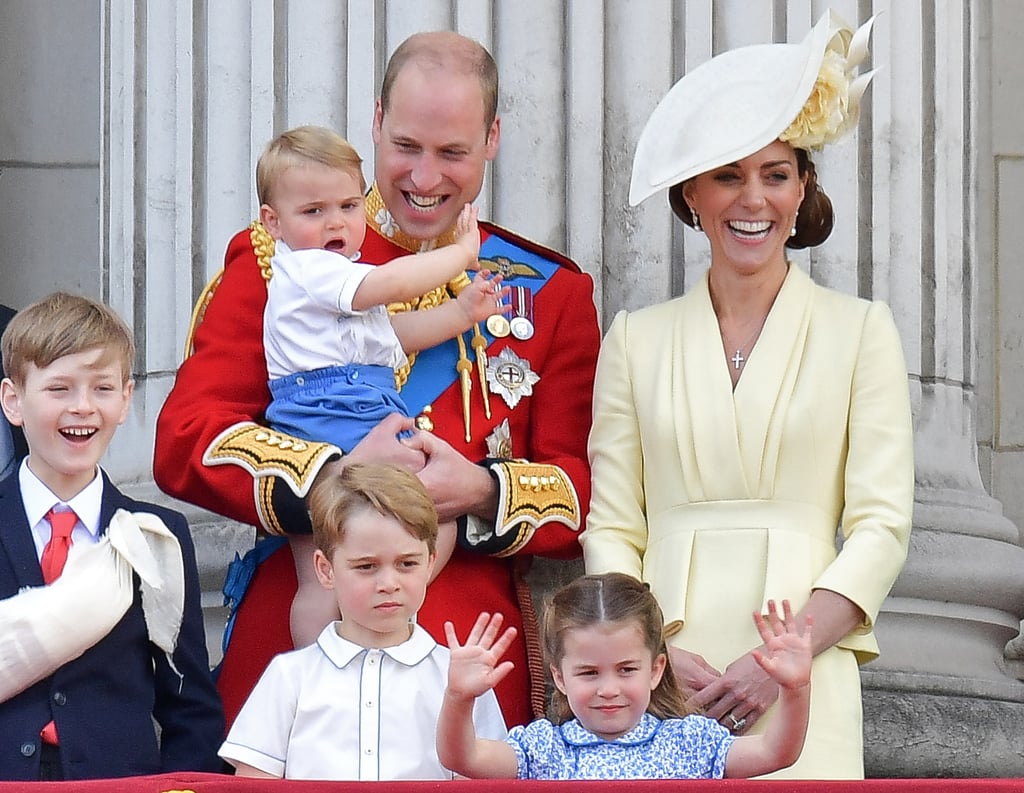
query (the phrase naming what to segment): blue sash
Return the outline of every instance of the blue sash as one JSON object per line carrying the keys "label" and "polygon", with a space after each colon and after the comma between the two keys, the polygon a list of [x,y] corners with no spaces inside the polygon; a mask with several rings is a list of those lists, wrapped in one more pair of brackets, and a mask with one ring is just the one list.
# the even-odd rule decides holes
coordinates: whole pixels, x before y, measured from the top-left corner
{"label": "blue sash", "polygon": [[[457,342],[452,339],[418,354],[416,361],[408,380],[400,391],[411,415],[418,415],[424,406],[433,402],[459,379],[456,367],[459,351]],[[480,248],[481,266],[497,272],[498,266],[488,267],[488,260],[506,259],[516,265],[526,265],[532,273],[517,273],[505,278],[506,284],[527,286],[535,297],[559,269],[560,265],[492,233]],[[481,322],[480,329],[489,346],[495,339]],[[473,353],[470,348],[469,353],[472,360]]]}

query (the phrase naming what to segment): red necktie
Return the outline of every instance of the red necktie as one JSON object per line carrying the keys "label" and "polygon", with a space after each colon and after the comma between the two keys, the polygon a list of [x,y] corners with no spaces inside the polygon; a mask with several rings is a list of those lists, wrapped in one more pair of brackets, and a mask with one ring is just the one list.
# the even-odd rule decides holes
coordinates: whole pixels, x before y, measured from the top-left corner
{"label": "red necktie", "polygon": [[49,585],[60,576],[67,560],[69,550],[72,544],[71,533],[78,520],[76,513],[70,510],[58,512],[52,509],[44,516],[51,526],[51,538],[44,548],[40,561],[44,582]]}
{"label": "red necktie", "polygon": [[[65,565],[72,542],[71,533],[78,520],[76,513],[70,510],[58,512],[52,509],[44,516],[51,526],[51,538],[44,548],[40,563],[45,584],[50,584],[60,576]],[[49,721],[40,733],[43,742],[53,745],[58,745],[59,741],[55,722]]]}

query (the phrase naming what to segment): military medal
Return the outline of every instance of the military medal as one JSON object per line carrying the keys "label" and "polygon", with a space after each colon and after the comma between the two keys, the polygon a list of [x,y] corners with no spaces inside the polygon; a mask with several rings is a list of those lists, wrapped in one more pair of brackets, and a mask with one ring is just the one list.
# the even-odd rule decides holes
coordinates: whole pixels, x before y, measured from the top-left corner
{"label": "military medal", "polygon": [[494,314],[487,318],[486,323],[487,330],[496,338],[502,338],[507,337],[510,333],[510,324],[508,319],[502,314]]}
{"label": "military medal", "polygon": [[534,334],[533,311],[533,302],[532,293],[529,288],[521,286],[511,286],[510,298],[512,309],[512,317],[509,321],[510,332],[517,339],[523,341],[530,339]]}
{"label": "military medal", "polygon": [[496,356],[491,356],[487,369],[487,379],[492,392],[500,395],[510,409],[515,408],[522,397],[532,395],[534,385],[540,380],[540,376],[533,371],[528,361],[515,354],[510,348],[506,347]]}
{"label": "military medal", "polygon": [[[486,323],[487,330],[496,338],[502,338],[507,337],[510,333],[510,327],[509,322],[505,315],[507,308],[499,296],[496,301],[496,313],[487,318]],[[500,291],[500,287],[495,287],[496,291]]]}

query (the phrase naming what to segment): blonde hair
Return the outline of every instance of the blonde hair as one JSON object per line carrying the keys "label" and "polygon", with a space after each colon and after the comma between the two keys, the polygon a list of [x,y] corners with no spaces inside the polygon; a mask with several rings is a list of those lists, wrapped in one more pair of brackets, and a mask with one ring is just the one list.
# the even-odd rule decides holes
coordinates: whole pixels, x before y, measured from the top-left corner
{"label": "blonde hair", "polygon": [[135,350],[132,332],[124,321],[108,306],[86,297],[62,292],[55,292],[19,311],[10,321],[0,340],[0,349],[7,374],[18,386],[24,385],[30,364],[43,369],[60,358],[96,349],[104,350],[103,364],[115,360],[120,363],[122,371],[122,385],[130,380]]}
{"label": "blonde hair", "polygon": [[[582,576],[554,593],[547,602],[542,623],[544,649],[548,665],[560,666],[565,654],[564,640],[567,631],[612,623],[638,626],[653,660],[661,653],[666,659],[666,667],[658,684],[653,691],[647,711],[660,719],[681,718],[695,711],[687,706],[682,690],[672,670],[664,637],[664,620],[662,611],[649,587],[631,576],[619,573]],[[554,688],[550,708],[553,722],[560,724],[574,717],[565,694]]]}
{"label": "blonde hair", "polygon": [[348,141],[332,130],[318,126],[301,126],[283,132],[268,143],[259,158],[256,169],[256,183],[258,200],[261,205],[272,203],[274,189],[284,173],[291,168],[314,162],[349,173],[359,182],[361,192],[365,192],[366,186],[361,167],[362,159],[356,150]]}
{"label": "blonde hair", "polygon": [[308,504],[315,546],[330,559],[335,547],[344,537],[346,524],[354,514],[369,508],[384,516],[394,518],[415,538],[426,542],[430,553],[435,552],[438,530],[438,516],[432,500],[418,478],[404,469],[392,465],[374,464],[348,464],[340,473],[319,478],[308,496]]}

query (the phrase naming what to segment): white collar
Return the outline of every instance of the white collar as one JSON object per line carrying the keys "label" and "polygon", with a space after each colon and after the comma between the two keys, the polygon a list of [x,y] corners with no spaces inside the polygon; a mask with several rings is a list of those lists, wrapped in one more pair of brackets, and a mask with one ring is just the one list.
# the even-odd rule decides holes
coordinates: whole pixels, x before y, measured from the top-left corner
{"label": "white collar", "polygon": [[364,653],[379,652],[387,655],[397,662],[406,666],[414,666],[424,660],[437,646],[436,641],[420,625],[414,624],[410,638],[401,644],[384,648],[366,648],[340,636],[337,631],[338,622],[332,622],[322,631],[317,640],[318,647],[336,667],[343,668],[356,658]]}
{"label": "white collar", "polygon": [[59,504],[69,507],[76,513],[81,524],[96,538],[100,532],[100,516],[103,492],[103,477],[98,466],[91,482],[68,501],[64,501],[55,495],[28,467],[27,458],[21,464],[19,471],[19,485],[30,528],[36,526],[51,508]]}

